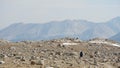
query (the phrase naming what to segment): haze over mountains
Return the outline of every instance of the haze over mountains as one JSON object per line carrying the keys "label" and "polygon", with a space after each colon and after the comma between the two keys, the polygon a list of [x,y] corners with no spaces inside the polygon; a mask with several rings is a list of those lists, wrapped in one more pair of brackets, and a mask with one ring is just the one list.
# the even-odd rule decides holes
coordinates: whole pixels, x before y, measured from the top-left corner
{"label": "haze over mountains", "polygon": [[118,40],[119,42],[120,33],[119,34],[120,30],[120,17],[115,17],[117,18],[114,18],[106,22],[102,23],[96,23],[84,20],[70,20],[58,21],[54,21],[47,23],[42,24],[38,24],[28,23],[30,24],[19,23],[13,24],[0,31],[0,37],[1,39],[5,39],[13,41],[31,40],[42,40],[58,38],[67,37],[77,37],[81,39],[82,40],[86,40],[97,37],[104,38],[108,38],[113,37],[110,39],[113,39],[115,34],[119,35],[119,38],[118,36],[116,37],[118,38],[113,40]]}

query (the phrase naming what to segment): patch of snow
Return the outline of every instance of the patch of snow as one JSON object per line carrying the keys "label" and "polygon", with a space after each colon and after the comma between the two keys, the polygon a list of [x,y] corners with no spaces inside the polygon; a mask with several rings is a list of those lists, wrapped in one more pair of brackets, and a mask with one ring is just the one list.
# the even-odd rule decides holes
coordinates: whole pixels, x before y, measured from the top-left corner
{"label": "patch of snow", "polygon": [[100,40],[96,40],[94,41],[89,41],[89,43],[93,43],[104,44],[115,46],[120,47],[120,45],[116,43],[117,44],[109,42]]}
{"label": "patch of snow", "polygon": [[62,45],[77,45],[79,43],[62,43]]}
{"label": "patch of snow", "polygon": [[120,47],[120,45],[116,44],[111,44],[114,46]]}
{"label": "patch of snow", "polygon": [[99,43],[99,44],[103,43],[107,44],[109,42],[101,41],[97,41],[99,40],[95,41],[88,41],[91,43]]}

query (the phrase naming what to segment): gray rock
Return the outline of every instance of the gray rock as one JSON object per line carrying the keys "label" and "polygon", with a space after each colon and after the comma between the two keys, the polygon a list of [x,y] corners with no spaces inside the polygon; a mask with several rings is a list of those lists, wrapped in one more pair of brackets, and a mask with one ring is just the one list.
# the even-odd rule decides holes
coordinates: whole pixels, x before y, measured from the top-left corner
{"label": "gray rock", "polygon": [[22,56],[17,56],[14,58],[18,59],[22,59]]}
{"label": "gray rock", "polygon": [[0,59],[3,59],[4,57],[4,55],[2,54],[0,54]]}
{"label": "gray rock", "polygon": [[16,50],[16,47],[10,47],[10,50]]}
{"label": "gray rock", "polygon": [[30,60],[36,60],[36,56],[31,56]]}
{"label": "gray rock", "polygon": [[44,65],[44,60],[40,60],[35,63],[38,65]]}
{"label": "gray rock", "polygon": [[31,63],[31,65],[36,65],[34,64],[39,65],[44,65],[44,60],[32,60]]}
{"label": "gray rock", "polygon": [[8,56],[4,54],[0,54],[0,59],[6,59]]}

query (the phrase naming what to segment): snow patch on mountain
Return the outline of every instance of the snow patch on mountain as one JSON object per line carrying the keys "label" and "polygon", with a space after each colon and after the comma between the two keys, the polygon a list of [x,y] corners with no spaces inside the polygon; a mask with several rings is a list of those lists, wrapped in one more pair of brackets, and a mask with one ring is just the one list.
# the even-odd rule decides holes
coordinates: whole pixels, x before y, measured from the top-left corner
{"label": "snow patch on mountain", "polygon": [[91,40],[93,41],[89,41],[89,43],[93,43],[100,44],[105,44],[115,46],[120,47],[120,44],[116,43],[114,43],[102,40]]}
{"label": "snow patch on mountain", "polygon": [[62,43],[62,45],[78,45],[78,43]]}

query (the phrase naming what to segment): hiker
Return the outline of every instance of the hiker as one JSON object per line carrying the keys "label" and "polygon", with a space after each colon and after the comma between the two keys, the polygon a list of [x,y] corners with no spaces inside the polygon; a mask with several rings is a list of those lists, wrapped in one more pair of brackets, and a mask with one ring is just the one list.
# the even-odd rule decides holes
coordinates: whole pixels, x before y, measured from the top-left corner
{"label": "hiker", "polygon": [[83,52],[81,50],[80,54],[79,59],[83,57]]}

